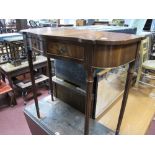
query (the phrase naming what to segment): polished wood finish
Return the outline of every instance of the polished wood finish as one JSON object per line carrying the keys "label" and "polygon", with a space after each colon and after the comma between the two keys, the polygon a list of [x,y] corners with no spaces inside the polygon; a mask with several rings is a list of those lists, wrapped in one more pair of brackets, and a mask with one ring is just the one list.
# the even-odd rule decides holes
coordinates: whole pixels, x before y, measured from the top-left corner
{"label": "polished wood finish", "polygon": [[[92,64],[89,64],[93,67],[98,67],[102,68],[109,67],[116,67],[132,61],[136,58],[134,57],[136,53],[137,45],[135,42],[138,42],[140,38],[138,36],[120,33],[104,32],[100,32],[88,30],[77,30],[74,28],[42,28],[38,29],[32,29],[26,30],[23,32],[27,32],[31,39],[31,34],[33,40],[33,37],[46,40],[47,44],[47,53],[51,54],[54,57],[61,57],[65,59],[66,58],[80,61],[84,59],[84,52],[83,48],[85,43],[92,44],[94,45],[93,59]],[[112,56],[116,58],[114,59],[110,59],[108,58]],[[36,49],[38,47],[31,46]]]}
{"label": "polished wood finish", "polygon": [[[93,55],[94,59],[93,60],[93,64],[94,68],[96,66],[102,68],[103,66],[109,68],[119,66],[135,60],[136,51],[137,47],[137,44],[133,43],[132,44],[126,45],[120,45],[114,46],[106,45],[108,46],[100,45],[96,47],[95,48]],[[109,59],[112,55],[113,59]]]}
{"label": "polished wood finish", "polygon": [[89,119],[91,115],[92,108],[93,92],[93,84],[94,80],[93,73],[93,68],[89,65],[92,64],[93,56],[93,46],[88,44],[85,44],[84,50],[85,52],[85,61],[86,77],[87,75],[86,82],[87,85],[86,90],[86,95],[85,110],[85,123],[84,134],[87,135],[89,134]]}
{"label": "polished wood finish", "polygon": [[[123,97],[122,103],[119,116],[117,125],[115,134],[118,135],[120,131],[121,124],[123,119],[124,114],[127,102],[128,96],[129,91],[132,79],[134,72],[135,65],[135,61],[132,61],[132,62],[129,63],[128,73],[127,74],[125,88],[124,92]],[[137,51],[134,56],[135,58],[136,61],[137,56],[138,58],[138,54],[140,47],[140,41],[137,45],[137,47],[136,51]]]}
{"label": "polished wood finish", "polygon": [[[39,38],[45,41],[45,45],[48,50],[43,52],[48,53],[49,58],[50,57],[58,56],[54,58],[78,60],[77,62],[83,63],[87,74],[87,90],[86,95],[85,128],[84,133],[89,135],[89,121],[92,101],[93,73],[93,68],[101,67],[100,68],[112,67],[116,67],[120,65],[134,61],[136,57],[139,43],[141,41],[141,37],[133,35],[125,34],[121,33],[103,32],[87,30],[79,30],[73,27],[74,28],[42,28],[23,30],[22,32],[27,35],[27,37],[31,39],[31,35],[34,35]],[[78,45],[80,48],[84,48],[84,52],[77,49]],[[60,50],[63,43],[65,47],[61,48],[64,50]],[[54,42],[58,42],[55,46],[51,45],[56,43]],[[56,49],[58,47],[56,52],[52,49]],[[83,52],[84,54],[84,60],[83,57]],[[77,52],[75,55],[75,50]],[[104,57],[106,57],[106,62]],[[128,95],[126,92],[126,96]]]}
{"label": "polished wood finish", "polygon": [[118,117],[118,122],[115,134],[118,135],[120,130],[120,128],[123,118],[125,110],[128,97],[129,90],[131,81],[132,80],[132,76],[134,72],[134,63],[135,65],[134,61],[129,64],[128,75],[127,76],[125,88],[123,97],[122,104],[120,111],[119,118]]}
{"label": "polished wood finish", "polygon": [[29,34],[28,35],[28,37],[35,36],[39,38],[40,38],[44,37],[49,39],[51,38],[52,40],[56,39],[60,41],[61,40],[66,41],[64,40],[79,42],[79,43],[83,43],[88,42],[92,44],[117,45],[127,44],[136,42],[137,41],[141,40],[142,39],[138,36],[129,34],[119,33],[98,31],[86,30],[80,30],[75,28],[77,27],[65,28],[52,28],[46,27],[48,28],[39,28],[22,30],[21,32]]}
{"label": "polished wood finish", "polygon": [[47,44],[47,53],[53,55],[53,56],[57,56],[65,58],[81,60],[81,61],[84,60],[84,48],[80,46],[67,43],[55,42],[48,41]]}

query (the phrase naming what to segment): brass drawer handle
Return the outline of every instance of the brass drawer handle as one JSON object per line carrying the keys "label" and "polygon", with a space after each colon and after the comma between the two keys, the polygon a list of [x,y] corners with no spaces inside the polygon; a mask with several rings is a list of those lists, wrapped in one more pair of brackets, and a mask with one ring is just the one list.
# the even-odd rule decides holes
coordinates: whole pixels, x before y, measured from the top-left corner
{"label": "brass drawer handle", "polygon": [[68,50],[64,47],[60,47],[59,50],[60,54],[65,54],[67,51]]}

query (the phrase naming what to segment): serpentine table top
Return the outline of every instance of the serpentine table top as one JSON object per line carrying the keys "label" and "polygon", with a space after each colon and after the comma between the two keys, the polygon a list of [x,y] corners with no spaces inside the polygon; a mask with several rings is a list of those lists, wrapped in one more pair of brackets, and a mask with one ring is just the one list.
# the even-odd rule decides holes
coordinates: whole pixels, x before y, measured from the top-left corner
{"label": "serpentine table top", "polygon": [[22,31],[24,37],[25,45],[27,45],[27,48],[29,60],[29,64],[31,71],[32,83],[34,92],[36,109],[37,111],[37,115],[40,119],[39,107],[37,97],[35,93],[35,82],[33,73],[32,54],[33,49],[36,49],[36,43],[33,43],[37,40],[40,41],[45,45],[43,50],[48,57],[49,77],[50,82],[49,83],[51,91],[51,98],[54,102],[53,93],[52,77],[51,70],[52,70],[51,65],[50,58],[62,59],[67,60],[72,60],[84,64],[85,70],[86,70],[87,78],[86,100],[84,134],[89,134],[89,123],[90,113],[92,106],[93,94],[92,96],[93,84],[93,68],[108,68],[117,67],[124,64],[129,63],[129,67],[128,72],[124,94],[116,131],[117,135],[119,132],[124,113],[126,105],[130,84],[131,79],[133,74],[134,63],[136,59],[138,53],[139,47],[142,37],[135,35],[120,33],[109,32],[101,31],[94,31],[90,29],[79,29],[75,27],[59,28],[47,28],[39,28],[23,30]]}

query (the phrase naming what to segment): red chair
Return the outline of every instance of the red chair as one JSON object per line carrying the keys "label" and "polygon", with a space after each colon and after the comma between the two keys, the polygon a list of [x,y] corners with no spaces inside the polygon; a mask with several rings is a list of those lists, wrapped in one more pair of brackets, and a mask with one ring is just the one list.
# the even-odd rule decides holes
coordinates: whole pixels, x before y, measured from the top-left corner
{"label": "red chair", "polygon": [[17,104],[16,101],[13,89],[10,87],[11,86],[7,84],[1,80],[0,81],[0,95],[9,94],[7,93],[11,94],[7,96],[10,96],[11,102],[10,101],[9,105],[12,106]]}

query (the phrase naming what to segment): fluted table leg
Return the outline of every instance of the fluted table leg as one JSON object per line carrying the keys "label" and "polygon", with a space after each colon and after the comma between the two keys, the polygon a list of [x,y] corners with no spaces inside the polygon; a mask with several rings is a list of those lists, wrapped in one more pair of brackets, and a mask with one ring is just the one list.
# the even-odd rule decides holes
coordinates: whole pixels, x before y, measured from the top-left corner
{"label": "fluted table leg", "polygon": [[90,66],[90,68],[88,68],[87,73],[87,82],[86,80],[87,84],[86,97],[85,112],[85,123],[84,134],[87,135],[89,134],[89,122],[91,109],[92,101],[93,84],[93,79],[94,81],[93,76],[93,70]]}
{"label": "fluted table leg", "polygon": [[132,78],[134,71],[134,69],[135,61],[129,63],[129,67],[128,71],[127,76],[125,87],[123,98],[122,102],[119,116],[116,130],[115,134],[118,135],[119,134],[121,125],[123,118],[125,110],[128,97],[129,90]]}

